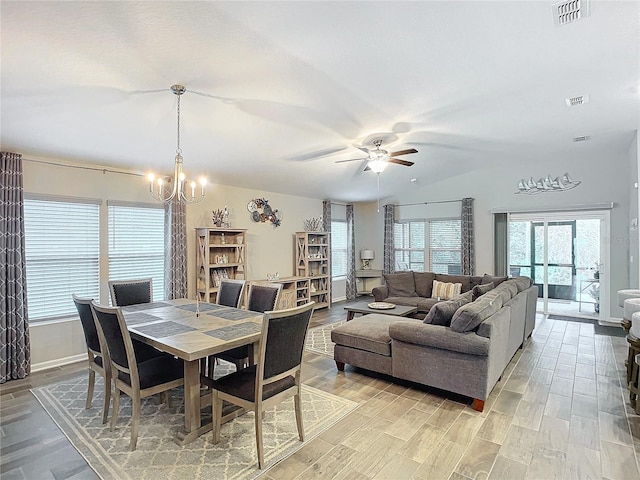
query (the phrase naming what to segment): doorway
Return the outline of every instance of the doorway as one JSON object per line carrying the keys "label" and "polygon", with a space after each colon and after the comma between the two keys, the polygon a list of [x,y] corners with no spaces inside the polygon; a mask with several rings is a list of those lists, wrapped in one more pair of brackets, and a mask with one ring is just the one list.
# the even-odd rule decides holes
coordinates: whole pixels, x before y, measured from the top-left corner
{"label": "doorway", "polygon": [[529,275],[538,287],[539,294],[538,311],[546,314],[599,319],[604,318],[601,313],[609,310],[600,307],[609,304],[607,284],[608,276],[605,267],[609,259],[608,243],[601,240],[608,238],[609,218],[609,211],[597,211],[595,212],[554,212],[535,214],[511,214],[509,218],[509,255],[510,275]]}

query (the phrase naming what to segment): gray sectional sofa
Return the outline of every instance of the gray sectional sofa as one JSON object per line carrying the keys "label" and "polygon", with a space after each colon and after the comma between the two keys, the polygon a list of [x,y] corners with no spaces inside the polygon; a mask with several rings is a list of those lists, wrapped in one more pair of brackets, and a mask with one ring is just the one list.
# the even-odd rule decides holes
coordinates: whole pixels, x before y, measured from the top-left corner
{"label": "gray sectional sofa", "polygon": [[[474,409],[481,411],[486,400],[511,359],[534,330],[537,289],[528,277],[518,277],[498,282],[476,283],[472,289],[446,301],[436,299],[423,320],[383,314],[372,314],[359,317],[334,329],[330,337],[335,344],[334,356],[338,369],[342,371],[347,364],[474,398]],[[384,297],[385,302],[396,297]]]}

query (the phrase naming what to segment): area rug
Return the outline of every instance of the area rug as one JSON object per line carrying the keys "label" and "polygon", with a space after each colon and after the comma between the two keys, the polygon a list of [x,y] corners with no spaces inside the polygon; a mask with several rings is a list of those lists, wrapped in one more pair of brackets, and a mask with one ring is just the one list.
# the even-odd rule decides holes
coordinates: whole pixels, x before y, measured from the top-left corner
{"label": "area rug", "polygon": [[594,325],[594,333],[598,335],[604,335],[621,337],[625,337],[627,333],[622,327],[602,325],[598,324],[597,320],[593,320],[579,317],[573,317],[567,316],[550,314],[547,318],[554,320],[560,320],[573,322],[588,323]]}
{"label": "area rug", "polygon": [[173,443],[173,435],[183,423],[183,388],[172,390],[172,408],[160,402],[158,396],[143,399],[140,432],[136,451],[129,452],[131,404],[128,397],[122,396],[118,426],[113,432],[101,422],[102,379],[97,379],[92,409],[85,410],[88,375],[82,374],[61,382],[33,389],[32,393],[59,427],[96,473],[103,479],[235,479],[253,479],[259,477],[280,461],[292,454],[352,411],[358,404],[349,400],[303,385],[303,420],[305,432],[305,442],[298,441],[293,402],[293,398],[266,412],[263,422],[263,437],[266,468],[258,470],[255,438],[254,415],[249,412],[223,425],[220,444],[214,445],[210,432],[184,447]]}
{"label": "area rug", "polygon": [[345,320],[338,322],[332,323],[309,329],[307,336],[305,349],[310,352],[331,357],[333,359],[334,347],[335,344],[331,341],[331,331],[337,327],[344,324]]}

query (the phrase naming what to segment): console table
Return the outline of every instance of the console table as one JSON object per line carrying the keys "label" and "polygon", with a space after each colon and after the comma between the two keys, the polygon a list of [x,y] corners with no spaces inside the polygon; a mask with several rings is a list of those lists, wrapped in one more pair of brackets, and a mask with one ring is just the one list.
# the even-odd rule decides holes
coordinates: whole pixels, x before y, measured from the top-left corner
{"label": "console table", "polygon": [[382,270],[361,269],[356,271],[356,277],[358,286],[357,289],[357,295],[371,295],[373,287],[378,286],[381,282],[376,282],[376,285],[367,289],[367,284],[369,280],[376,279],[382,279]]}

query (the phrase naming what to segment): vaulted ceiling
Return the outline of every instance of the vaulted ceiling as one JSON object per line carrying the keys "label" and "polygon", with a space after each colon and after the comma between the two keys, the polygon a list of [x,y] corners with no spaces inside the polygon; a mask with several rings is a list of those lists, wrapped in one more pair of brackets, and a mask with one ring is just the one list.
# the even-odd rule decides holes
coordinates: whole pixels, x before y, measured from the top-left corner
{"label": "vaulted ceiling", "polygon": [[[176,147],[176,99],[169,87],[179,82],[188,88],[181,101],[181,143],[187,174],[205,173],[212,182],[313,197],[355,201],[375,199],[375,173],[363,171],[365,161],[338,163],[334,161],[364,157],[356,147],[380,137],[389,151],[415,147],[420,153],[401,157],[416,163],[411,167],[391,165],[381,174],[383,196],[401,191],[413,177],[425,184],[468,170],[508,162],[530,162],[545,158],[601,158],[606,153],[627,148],[639,124],[640,74],[640,2],[590,2],[588,16],[565,26],[554,25],[551,2],[426,1],[422,2],[67,2],[1,1],[1,148],[23,153],[26,157],[69,160],[141,171],[171,171]],[[568,108],[565,98],[588,94],[588,104]],[[588,142],[573,143],[572,137],[590,135]]]}

